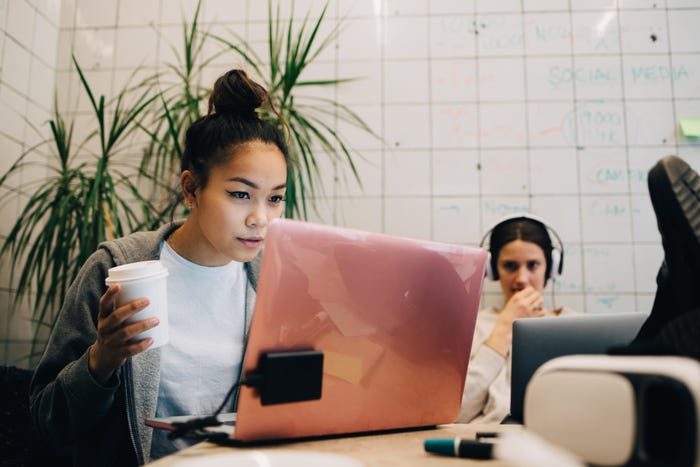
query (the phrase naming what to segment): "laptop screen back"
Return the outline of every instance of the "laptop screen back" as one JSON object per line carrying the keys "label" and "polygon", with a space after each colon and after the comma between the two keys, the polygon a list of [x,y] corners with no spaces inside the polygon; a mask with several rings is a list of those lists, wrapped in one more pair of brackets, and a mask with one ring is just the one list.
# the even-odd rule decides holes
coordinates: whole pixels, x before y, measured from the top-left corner
{"label": "laptop screen back", "polygon": [[322,351],[324,356],[321,399],[263,406],[256,389],[241,387],[234,438],[245,441],[316,436],[427,426],[453,422],[458,415],[484,276],[486,254],[482,249],[409,239],[290,220],[273,221],[268,231],[244,365],[244,375],[256,371],[262,352],[313,349]]}
{"label": "laptop screen back", "polygon": [[523,408],[526,386],[536,369],[547,361],[559,356],[577,354],[605,354],[610,347],[627,345],[635,336],[648,316],[648,313],[622,313],[571,315],[548,319],[520,319],[513,322],[511,381],[511,404],[509,421],[523,424]]}

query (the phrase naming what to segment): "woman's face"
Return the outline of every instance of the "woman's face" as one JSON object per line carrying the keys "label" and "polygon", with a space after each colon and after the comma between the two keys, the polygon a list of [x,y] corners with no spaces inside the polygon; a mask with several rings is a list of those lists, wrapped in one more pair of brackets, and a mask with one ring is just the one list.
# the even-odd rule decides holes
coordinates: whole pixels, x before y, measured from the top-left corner
{"label": "woman's face", "polygon": [[238,145],[228,161],[211,169],[206,186],[197,190],[189,220],[195,221],[198,232],[198,264],[213,266],[225,264],[231,260],[245,262],[252,260],[259,252],[263,245],[269,222],[283,214],[286,187],[287,165],[283,154],[275,145],[256,141]]}
{"label": "woman's face", "polygon": [[544,252],[536,243],[520,240],[514,240],[503,246],[498,255],[497,266],[500,283],[506,302],[517,292],[530,285],[540,292],[545,287],[546,260]]}

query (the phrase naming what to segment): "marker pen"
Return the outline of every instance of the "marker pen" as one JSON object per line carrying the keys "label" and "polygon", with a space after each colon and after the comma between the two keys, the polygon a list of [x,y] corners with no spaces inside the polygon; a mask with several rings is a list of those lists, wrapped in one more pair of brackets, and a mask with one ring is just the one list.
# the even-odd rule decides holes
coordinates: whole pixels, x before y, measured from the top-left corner
{"label": "marker pen", "polygon": [[424,448],[426,452],[457,457],[477,459],[493,459],[493,450],[494,444],[490,442],[484,442],[458,438],[452,439],[426,439],[424,442]]}

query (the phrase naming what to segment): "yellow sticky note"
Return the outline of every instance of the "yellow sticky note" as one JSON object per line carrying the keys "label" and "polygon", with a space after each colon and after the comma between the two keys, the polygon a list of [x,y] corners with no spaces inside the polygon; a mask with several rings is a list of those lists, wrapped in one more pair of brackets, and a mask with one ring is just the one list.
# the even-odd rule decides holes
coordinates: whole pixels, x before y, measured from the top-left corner
{"label": "yellow sticky note", "polygon": [[700,137],[700,117],[688,117],[680,119],[680,125],[682,134],[687,137],[695,138]]}

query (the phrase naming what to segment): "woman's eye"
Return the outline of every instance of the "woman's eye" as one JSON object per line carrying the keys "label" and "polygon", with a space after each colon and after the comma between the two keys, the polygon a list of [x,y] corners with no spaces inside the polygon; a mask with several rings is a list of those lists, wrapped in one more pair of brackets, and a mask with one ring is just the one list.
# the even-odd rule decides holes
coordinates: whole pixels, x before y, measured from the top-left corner
{"label": "woman's eye", "polygon": [[507,263],[503,263],[502,266],[505,270],[512,272],[512,271],[516,271],[518,268],[517,264],[516,263],[506,262]]}
{"label": "woman's eye", "polygon": [[235,191],[231,192],[228,192],[231,197],[237,199],[248,199],[249,197],[248,193],[240,191]]}
{"label": "woman's eye", "polygon": [[531,261],[527,263],[527,265],[528,269],[533,270],[538,268],[540,264],[538,261]]}
{"label": "woman's eye", "polygon": [[274,204],[277,204],[282,202],[285,201],[285,197],[282,195],[275,195],[271,197],[270,198],[270,202]]}

